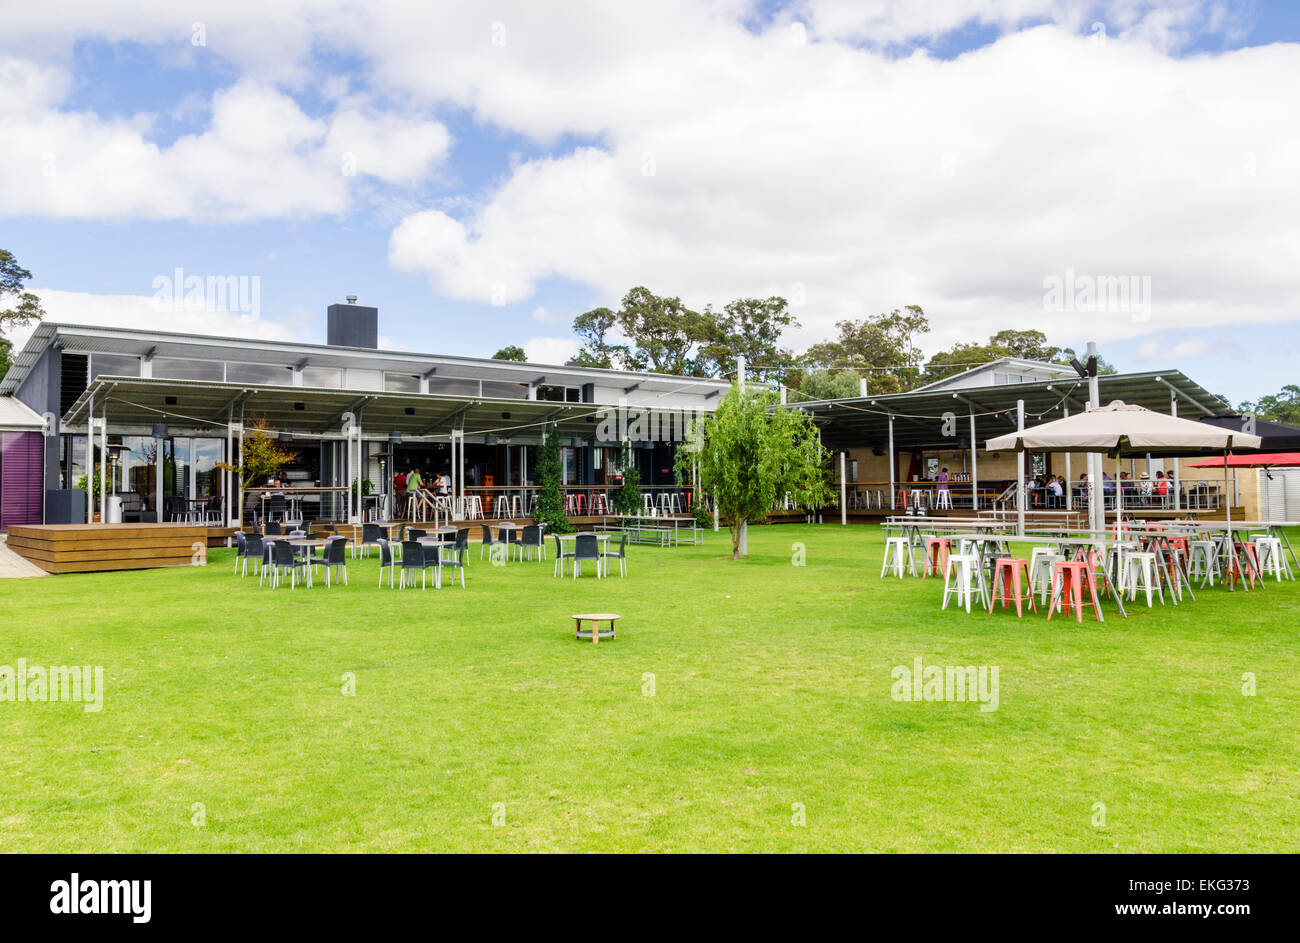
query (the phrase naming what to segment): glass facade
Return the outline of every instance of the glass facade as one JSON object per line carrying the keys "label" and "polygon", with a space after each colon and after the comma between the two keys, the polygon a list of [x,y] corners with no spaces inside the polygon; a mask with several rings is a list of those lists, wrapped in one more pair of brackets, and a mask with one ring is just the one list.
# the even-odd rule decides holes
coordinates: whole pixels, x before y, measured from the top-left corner
{"label": "glass facade", "polygon": [[292,385],[292,371],[291,367],[265,364],[227,362],[226,367],[226,382],[272,385]]}
{"label": "glass facade", "polygon": [[100,375],[139,377],[141,372],[140,366],[142,358],[135,356],[99,353],[90,354],[89,375],[91,380]]}
{"label": "glass facade", "polygon": [[225,369],[225,362],[203,360],[157,357],[152,362],[152,375],[156,378],[164,378],[220,382],[224,379]]}
{"label": "glass facade", "polygon": [[412,375],[384,373],[384,391],[395,392],[420,393],[420,377]]}
{"label": "glass facade", "polygon": [[307,387],[328,388],[341,388],[343,381],[343,370],[336,368],[306,366],[302,370],[302,384]]}

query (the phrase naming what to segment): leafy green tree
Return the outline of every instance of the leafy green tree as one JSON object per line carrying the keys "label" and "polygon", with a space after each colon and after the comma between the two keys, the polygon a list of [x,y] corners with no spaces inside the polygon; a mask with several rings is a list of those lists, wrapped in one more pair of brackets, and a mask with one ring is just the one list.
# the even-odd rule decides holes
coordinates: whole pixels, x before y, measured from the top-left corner
{"label": "leafy green tree", "polygon": [[1253,412],[1258,418],[1293,425],[1300,425],[1300,385],[1290,384],[1283,386],[1278,394],[1265,395],[1256,402],[1243,402],[1240,407],[1241,411]]}
{"label": "leafy green tree", "polygon": [[[0,310],[0,335],[8,328],[22,326],[41,319],[45,314],[37,296],[24,290],[25,282],[31,278],[31,273],[19,265],[14,255],[7,250],[0,249],[0,303],[13,296],[18,303],[13,307]],[[0,380],[4,377],[12,363],[12,342],[0,336]]]}
{"label": "leafy green tree", "polygon": [[613,494],[613,506],[616,514],[637,514],[642,512],[642,500],[639,487],[640,481],[639,473],[630,450],[625,448],[621,463],[620,472],[623,481],[622,486]]}
{"label": "leafy green tree", "polygon": [[629,351],[625,345],[614,344],[610,339],[610,335],[617,323],[617,314],[609,308],[599,307],[578,315],[573,322],[573,330],[584,343],[574,359],[583,366],[604,368],[609,369],[626,364]]}
{"label": "leafy green tree", "polygon": [[259,418],[246,424],[240,440],[240,464],[236,466],[227,462],[217,463],[216,468],[236,473],[241,496],[240,507],[243,503],[242,495],[257,483],[276,474],[297,457],[297,452],[282,445],[280,441],[269,433],[265,419]]}
{"label": "leafy green tree", "polygon": [[[658,296],[639,285],[624,295],[617,313],[606,308],[597,308],[578,316],[574,322],[574,330],[584,342],[577,358],[583,365],[604,366],[637,371],[644,370],[688,376],[708,376],[716,367],[704,348],[716,349],[722,338],[716,317],[710,312],[701,313],[687,308],[678,297]],[[615,344],[611,338],[615,330],[630,340],[628,344]]]}
{"label": "leafy green tree", "polygon": [[870,392],[882,394],[906,391],[919,384],[924,356],[915,343],[916,336],[930,331],[928,320],[921,306],[909,305],[903,308],[857,321],[841,321],[836,324],[840,336],[835,340],[814,345],[807,350],[802,359],[807,367],[829,369],[852,369],[867,378]]}
{"label": "leafy green tree", "polygon": [[526,355],[524,350],[520,347],[516,345],[510,345],[502,348],[492,355],[491,359],[498,360],[521,362],[526,361]]}
{"label": "leafy green tree", "polygon": [[804,398],[815,400],[853,398],[860,395],[860,376],[855,370],[849,369],[832,370],[822,369],[815,369],[802,374],[798,391]]}
{"label": "leafy green tree", "polygon": [[568,534],[572,529],[564,509],[562,489],[562,466],[559,435],[553,426],[543,440],[536,468],[540,487],[533,515],[535,522],[546,525],[547,533]]}
{"label": "leafy green tree", "polygon": [[778,345],[785,327],[800,326],[789,310],[787,300],[777,295],[766,298],[741,298],[730,301],[719,314],[706,307],[705,315],[713,319],[716,340],[702,348],[702,364],[714,375],[734,375],[737,364],[737,355],[745,355],[747,378],[764,382],[784,381],[794,360],[794,354]]}
{"label": "leafy green tree", "polygon": [[736,383],[716,412],[705,417],[690,444],[678,449],[675,461],[678,480],[688,480],[697,459],[701,492],[714,498],[719,515],[726,519],[732,538],[733,560],[739,559],[744,532],[750,521],[765,521],[767,512],[788,492],[796,503],[806,506],[822,505],[833,497],[822,475],[824,452],[811,417],[801,410],[777,408],[775,394],[743,393]]}

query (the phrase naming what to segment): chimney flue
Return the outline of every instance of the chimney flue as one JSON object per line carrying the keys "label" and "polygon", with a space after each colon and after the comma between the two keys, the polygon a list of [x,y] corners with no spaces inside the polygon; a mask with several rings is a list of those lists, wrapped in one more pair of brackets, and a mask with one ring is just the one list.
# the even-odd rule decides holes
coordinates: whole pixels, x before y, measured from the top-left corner
{"label": "chimney flue", "polygon": [[331,346],[356,347],[376,349],[378,345],[377,326],[377,307],[356,305],[356,295],[347,295],[347,304],[330,304],[327,309],[327,343]]}

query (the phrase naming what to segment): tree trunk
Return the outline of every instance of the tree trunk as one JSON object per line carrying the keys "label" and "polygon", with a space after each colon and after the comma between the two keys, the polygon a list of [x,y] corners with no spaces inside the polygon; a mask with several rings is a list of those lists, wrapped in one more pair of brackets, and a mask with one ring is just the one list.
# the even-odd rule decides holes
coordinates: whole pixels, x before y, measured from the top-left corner
{"label": "tree trunk", "polygon": [[[733,561],[739,560],[742,555],[747,555],[747,521],[741,520],[742,521],[732,523],[730,527],[733,545]],[[742,548],[742,541],[745,546]]]}

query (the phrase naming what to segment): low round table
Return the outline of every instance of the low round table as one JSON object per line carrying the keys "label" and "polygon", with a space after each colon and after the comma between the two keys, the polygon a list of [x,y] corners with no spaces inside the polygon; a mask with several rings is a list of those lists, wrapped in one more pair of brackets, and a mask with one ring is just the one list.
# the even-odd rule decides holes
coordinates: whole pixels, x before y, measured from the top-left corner
{"label": "low round table", "polygon": [[[586,637],[583,633],[582,625],[583,621],[589,621],[593,624],[590,633],[590,637],[594,644],[598,644],[599,638],[603,636],[610,639],[616,638],[615,621],[622,616],[617,614],[607,613],[599,613],[595,614],[576,614],[571,617],[575,619],[575,639],[581,640]],[[599,622],[609,621],[609,627],[606,631],[599,628]]]}

